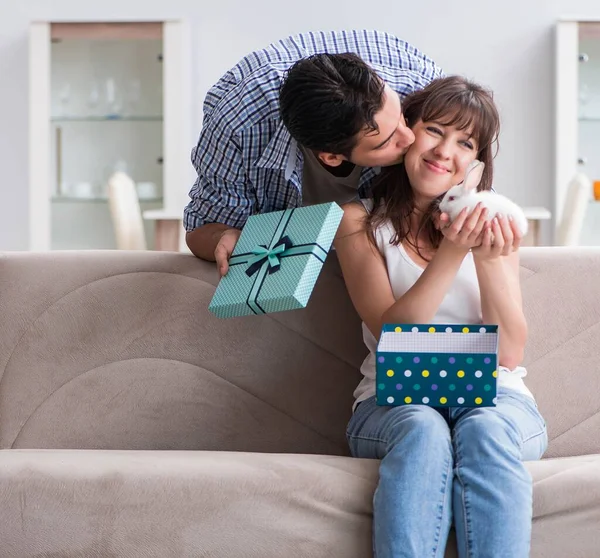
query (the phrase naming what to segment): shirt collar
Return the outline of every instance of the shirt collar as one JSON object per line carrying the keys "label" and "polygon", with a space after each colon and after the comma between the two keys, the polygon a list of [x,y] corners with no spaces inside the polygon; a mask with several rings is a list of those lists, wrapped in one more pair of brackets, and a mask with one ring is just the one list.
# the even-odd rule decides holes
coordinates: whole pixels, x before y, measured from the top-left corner
{"label": "shirt collar", "polygon": [[255,163],[257,167],[273,169],[286,170],[290,159],[294,159],[297,147],[295,142],[292,138],[284,124],[280,122],[274,134],[260,157]]}

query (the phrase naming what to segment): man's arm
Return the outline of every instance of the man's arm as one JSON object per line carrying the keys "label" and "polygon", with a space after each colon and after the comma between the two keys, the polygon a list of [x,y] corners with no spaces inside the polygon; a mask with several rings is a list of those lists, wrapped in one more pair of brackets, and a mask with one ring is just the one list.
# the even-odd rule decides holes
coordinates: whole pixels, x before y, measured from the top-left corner
{"label": "man's arm", "polygon": [[223,233],[230,231],[238,230],[221,223],[208,223],[186,233],[186,241],[187,245],[193,254],[199,258],[209,261],[216,261],[215,251]]}
{"label": "man's arm", "polygon": [[187,232],[186,242],[192,253],[198,257],[210,261],[215,261],[222,275],[227,272],[227,262],[235,246],[241,230],[252,210],[254,196],[246,175],[244,161],[236,138],[231,136],[229,129],[218,119],[209,119],[202,129],[198,143],[192,154],[192,162],[199,176],[189,194],[191,199],[184,211],[184,225]]}

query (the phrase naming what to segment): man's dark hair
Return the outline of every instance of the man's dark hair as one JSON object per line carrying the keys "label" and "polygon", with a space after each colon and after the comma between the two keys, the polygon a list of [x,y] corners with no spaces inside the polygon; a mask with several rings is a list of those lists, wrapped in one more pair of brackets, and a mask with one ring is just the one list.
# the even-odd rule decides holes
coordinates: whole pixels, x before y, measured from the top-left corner
{"label": "man's dark hair", "polygon": [[372,68],[354,53],[332,54],[323,53],[314,55],[297,61],[288,71],[280,90],[280,112],[282,121],[296,141],[306,148],[345,156],[349,157],[357,141],[357,134],[362,130],[378,130],[374,117],[383,105],[383,97],[384,83]]}

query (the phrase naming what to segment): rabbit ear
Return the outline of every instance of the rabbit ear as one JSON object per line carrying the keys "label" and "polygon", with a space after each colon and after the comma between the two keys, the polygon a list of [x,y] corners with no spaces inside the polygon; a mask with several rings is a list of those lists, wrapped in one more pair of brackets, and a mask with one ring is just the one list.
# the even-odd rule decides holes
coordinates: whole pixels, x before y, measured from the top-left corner
{"label": "rabbit ear", "polygon": [[477,187],[481,180],[483,172],[485,166],[483,162],[476,160],[470,164],[465,173],[465,177],[462,184],[466,191],[471,190],[476,190]]}

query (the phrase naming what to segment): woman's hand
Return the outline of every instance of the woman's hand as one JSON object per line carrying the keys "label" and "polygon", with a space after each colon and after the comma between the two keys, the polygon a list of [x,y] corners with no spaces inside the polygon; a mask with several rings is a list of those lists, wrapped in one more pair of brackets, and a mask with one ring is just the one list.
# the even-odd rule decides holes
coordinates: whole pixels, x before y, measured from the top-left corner
{"label": "woman's hand", "polygon": [[474,257],[483,260],[495,259],[501,256],[506,256],[519,249],[522,238],[521,233],[515,221],[498,213],[491,222],[485,225],[482,235],[482,242],[480,246],[472,250]]}
{"label": "woman's hand", "polygon": [[466,208],[461,211],[454,221],[450,222],[447,214],[442,214],[438,217],[436,225],[441,231],[444,237],[456,246],[468,250],[482,245],[487,219],[488,210],[479,203],[470,214]]}

